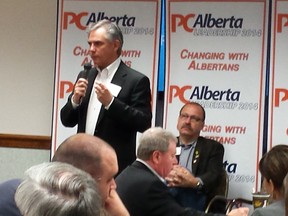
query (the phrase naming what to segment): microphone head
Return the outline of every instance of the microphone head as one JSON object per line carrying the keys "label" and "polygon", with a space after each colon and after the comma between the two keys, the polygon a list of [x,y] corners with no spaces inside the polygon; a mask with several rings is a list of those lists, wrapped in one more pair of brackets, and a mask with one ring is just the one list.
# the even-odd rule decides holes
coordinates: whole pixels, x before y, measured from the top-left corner
{"label": "microphone head", "polygon": [[85,71],[89,71],[92,67],[91,63],[89,62],[88,62],[84,64],[84,69]]}
{"label": "microphone head", "polygon": [[85,63],[84,66],[84,71],[82,73],[82,78],[87,79],[88,75],[89,72],[92,67],[91,63],[87,62],[89,63]]}

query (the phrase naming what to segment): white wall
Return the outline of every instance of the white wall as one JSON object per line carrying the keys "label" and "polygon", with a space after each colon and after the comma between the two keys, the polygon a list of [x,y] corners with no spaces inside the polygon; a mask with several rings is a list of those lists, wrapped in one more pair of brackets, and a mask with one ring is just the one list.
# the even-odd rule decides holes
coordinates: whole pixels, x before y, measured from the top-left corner
{"label": "white wall", "polygon": [[[57,0],[1,0],[0,3],[0,66],[1,73],[0,86],[0,133],[11,134],[38,135],[51,136],[52,118],[55,56],[57,13]],[[45,161],[49,161],[50,155],[50,150],[41,150],[10,148],[0,148],[0,182],[9,178],[22,177],[24,170],[33,165]]]}

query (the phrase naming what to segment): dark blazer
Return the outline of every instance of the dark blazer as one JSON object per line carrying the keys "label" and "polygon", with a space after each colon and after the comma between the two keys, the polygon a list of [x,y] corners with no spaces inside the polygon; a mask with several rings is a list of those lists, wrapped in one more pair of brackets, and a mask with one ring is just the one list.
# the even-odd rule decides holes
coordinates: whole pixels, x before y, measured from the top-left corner
{"label": "dark blazer", "polygon": [[17,188],[21,182],[21,180],[19,179],[13,179],[9,180],[0,184],[0,216],[21,216],[20,212],[17,206],[16,205],[14,198],[15,193]]}
{"label": "dark blazer", "polygon": [[[197,142],[194,152],[193,156],[192,167],[192,172],[195,177],[200,177],[204,184],[203,191],[208,194],[213,188],[219,184],[223,168],[223,164],[224,148],[222,144],[216,141],[199,136]],[[179,146],[179,138],[178,140],[177,146]]]}
{"label": "dark blazer", "polygon": [[[117,97],[116,96],[108,111],[102,106],[96,125],[94,135],[99,137],[106,141],[115,149],[118,159],[119,171],[123,170],[128,165],[134,161],[136,157],[136,137],[137,131],[142,132],[151,127],[152,112],[151,111],[151,98],[150,81],[146,76],[130,68],[121,61],[121,62],[111,82],[121,87],[121,89]],[[78,125],[77,132],[85,132],[87,110],[93,84],[98,72],[94,67],[88,74],[88,86],[86,94],[81,104],[77,109],[73,109],[71,99],[73,92],[70,95],[66,104],[61,110],[61,121],[64,126],[71,127]],[[83,76],[81,71],[76,80]]]}
{"label": "dark blazer", "polygon": [[152,172],[145,165],[138,161],[135,161],[132,165],[128,167],[121,173],[116,177],[117,191],[121,199],[128,210],[131,216],[186,216],[191,215],[196,216],[213,215],[211,214],[207,214],[190,209],[185,209],[178,204],[172,196],[168,189],[168,187]]}

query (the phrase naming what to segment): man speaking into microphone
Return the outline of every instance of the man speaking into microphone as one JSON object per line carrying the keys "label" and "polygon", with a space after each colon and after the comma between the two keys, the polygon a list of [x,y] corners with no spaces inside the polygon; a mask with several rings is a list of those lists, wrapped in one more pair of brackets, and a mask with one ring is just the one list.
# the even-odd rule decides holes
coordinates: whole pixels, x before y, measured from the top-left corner
{"label": "man speaking into microphone", "polygon": [[118,158],[119,172],[132,163],[136,158],[136,136],[137,132],[142,132],[151,127],[152,112],[151,109],[151,94],[149,78],[143,74],[127,66],[120,58],[123,44],[123,36],[119,27],[108,20],[103,20],[88,27],[88,35],[89,53],[94,65],[90,70],[88,65],[78,76],[73,91],[68,98],[67,102],[61,110],[60,116],[63,125],[67,127],[73,127],[77,124],[77,132],[83,132],[97,136],[109,143],[115,149]]}

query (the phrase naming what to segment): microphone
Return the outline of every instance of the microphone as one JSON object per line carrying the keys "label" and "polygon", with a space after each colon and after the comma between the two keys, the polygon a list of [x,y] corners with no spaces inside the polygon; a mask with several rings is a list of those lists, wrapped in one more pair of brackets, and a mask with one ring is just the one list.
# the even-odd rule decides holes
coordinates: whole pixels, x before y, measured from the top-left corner
{"label": "microphone", "polygon": [[88,74],[90,70],[92,67],[91,63],[87,62],[89,63],[85,63],[84,66],[84,70],[82,75],[82,79],[83,78],[87,80],[88,76]]}
{"label": "microphone", "polygon": [[[88,74],[90,70],[92,67],[91,63],[87,62],[89,63],[85,63],[84,66],[84,71],[82,71],[81,78],[83,78],[87,80],[88,76]],[[83,99],[81,96],[80,100],[80,104],[81,104]]]}

